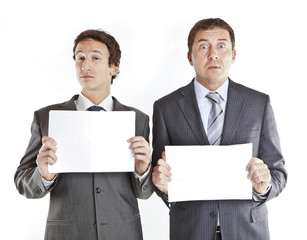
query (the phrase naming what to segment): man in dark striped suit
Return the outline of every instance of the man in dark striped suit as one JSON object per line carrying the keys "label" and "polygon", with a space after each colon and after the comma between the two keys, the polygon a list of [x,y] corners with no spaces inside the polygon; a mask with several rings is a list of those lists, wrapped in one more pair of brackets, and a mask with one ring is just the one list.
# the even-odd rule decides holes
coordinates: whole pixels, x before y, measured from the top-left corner
{"label": "man in dark striped suit", "polygon": [[[287,176],[281,151],[278,134],[269,96],[236,83],[228,77],[229,70],[236,57],[234,32],[226,22],[220,19],[204,19],[195,24],[191,30],[188,39],[188,61],[194,68],[196,75],[192,82],[155,102],[153,117],[153,181],[156,186],[156,192],[170,208],[170,240],[212,240],[216,239],[231,240],[265,240],[270,238],[269,233],[266,202],[275,197],[282,191],[286,184]],[[253,200],[229,200],[168,202],[168,183],[171,179],[171,169],[163,153],[166,145],[231,145],[245,143],[253,143],[253,159],[246,159],[246,168],[253,187],[252,191]],[[231,179],[224,183],[234,188],[240,188],[240,186],[231,186]],[[189,159],[185,160],[189,165]]]}

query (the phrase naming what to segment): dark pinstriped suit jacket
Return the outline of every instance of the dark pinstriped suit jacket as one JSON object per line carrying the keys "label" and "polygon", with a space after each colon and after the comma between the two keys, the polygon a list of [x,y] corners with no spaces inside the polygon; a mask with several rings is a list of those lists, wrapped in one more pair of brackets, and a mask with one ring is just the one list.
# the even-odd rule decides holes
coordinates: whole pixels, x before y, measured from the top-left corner
{"label": "dark pinstriped suit jacket", "polygon": [[[15,175],[15,183],[19,192],[28,198],[41,198],[50,192],[50,205],[45,235],[45,239],[64,240],[91,240],[95,239],[112,240],[139,240],[143,239],[138,203],[136,198],[148,198],[152,193],[154,188],[151,179],[151,174],[141,183],[134,177],[133,173],[67,173],[59,174],[53,186],[47,191],[42,182],[41,177],[36,164],[36,157],[42,144],[41,141],[42,136],[48,136],[48,123],[50,110],[76,110],[74,102],[78,97],[77,95],[67,102],[46,107],[35,112],[32,127],[32,135],[26,152],[20,163]],[[140,111],[123,105],[113,98],[114,104],[114,111],[136,111],[136,136],[142,136],[149,142],[149,117]]]}
{"label": "dark pinstriped suit jacket", "polygon": [[[229,87],[221,145],[226,145],[248,143],[253,143],[253,156],[262,159],[269,167],[272,177],[272,187],[266,201],[276,197],[286,185],[287,173],[284,167],[284,163],[273,113],[270,103],[269,96],[248,88],[229,80]],[[261,204],[251,200],[226,200],[222,201],[191,201],[172,203],[170,207],[170,240],[214,240],[217,222],[217,214],[219,210],[223,240],[264,240],[269,239],[269,233],[266,202]],[[156,101],[154,105],[153,122],[153,165],[155,165],[166,145],[209,145],[207,137],[202,122],[196,99],[193,80],[190,84]],[[162,193],[156,188],[156,193],[165,200]]]}

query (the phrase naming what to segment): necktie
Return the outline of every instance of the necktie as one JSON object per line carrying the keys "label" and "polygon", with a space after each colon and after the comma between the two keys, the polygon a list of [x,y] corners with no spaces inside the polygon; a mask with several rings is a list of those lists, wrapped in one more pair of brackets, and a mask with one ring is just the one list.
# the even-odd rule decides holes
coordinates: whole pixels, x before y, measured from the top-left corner
{"label": "necktie", "polygon": [[211,101],[212,105],[210,112],[208,121],[207,134],[209,142],[212,145],[218,145],[220,144],[222,135],[224,118],[224,113],[220,105],[220,95],[216,92],[210,92],[205,96]]}
{"label": "necktie", "polygon": [[86,110],[89,111],[101,111],[101,110],[105,111],[105,109],[99,106],[94,106],[96,105],[90,107]]}

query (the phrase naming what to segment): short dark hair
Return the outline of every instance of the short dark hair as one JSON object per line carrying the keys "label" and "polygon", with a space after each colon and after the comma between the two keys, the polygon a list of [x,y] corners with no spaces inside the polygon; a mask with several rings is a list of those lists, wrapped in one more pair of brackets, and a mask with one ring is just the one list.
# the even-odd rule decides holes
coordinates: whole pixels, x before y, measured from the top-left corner
{"label": "short dark hair", "polygon": [[[80,42],[86,39],[92,39],[100,42],[104,44],[105,44],[108,49],[110,56],[109,54],[109,58],[108,62],[110,67],[113,63],[116,66],[118,66],[120,62],[121,54],[120,46],[113,36],[99,29],[96,30],[90,29],[80,33],[76,38],[74,42],[73,53],[73,58],[75,61],[75,50],[79,42]],[[115,79],[118,74],[118,73],[114,76],[112,76],[112,83],[114,78]]]}
{"label": "short dark hair", "polygon": [[235,45],[235,35],[233,30],[228,23],[227,23],[223,20],[219,18],[206,18],[208,19],[204,19],[197,22],[190,31],[188,38],[188,47],[190,54],[192,51],[192,47],[194,42],[195,36],[200,30],[208,30],[216,28],[222,28],[228,31],[230,36],[230,38],[232,45],[232,49],[234,49]]}

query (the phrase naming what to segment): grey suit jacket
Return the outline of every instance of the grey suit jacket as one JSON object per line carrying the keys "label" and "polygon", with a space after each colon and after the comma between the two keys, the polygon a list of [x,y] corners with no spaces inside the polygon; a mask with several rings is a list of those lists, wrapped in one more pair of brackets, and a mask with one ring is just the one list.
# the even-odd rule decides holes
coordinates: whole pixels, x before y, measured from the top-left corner
{"label": "grey suit jacket", "polygon": [[[248,143],[253,143],[253,156],[261,159],[268,165],[272,178],[272,187],[266,201],[275,197],[282,191],[286,184],[287,174],[285,168],[274,117],[270,102],[269,96],[248,88],[229,80],[228,96],[221,145],[226,145]],[[219,214],[223,240],[264,240],[269,239],[269,234],[266,203],[258,203],[252,200],[226,200],[222,201],[193,201],[179,202],[170,204],[170,240],[213,240],[215,235],[218,211]],[[193,80],[190,84],[156,101],[154,105],[153,122],[153,165],[155,165],[166,145],[209,145],[207,137],[202,122],[196,99]],[[164,195],[156,188],[157,194],[167,202]]]}
{"label": "grey suit jacket", "polygon": [[[50,110],[76,110],[74,102],[78,97],[76,94],[70,101],[46,107],[35,112],[31,130],[32,134],[28,147],[15,174],[15,183],[18,190],[21,194],[28,198],[41,198],[50,192],[50,205],[45,234],[45,239],[52,239],[56,240],[69,239],[78,239],[82,240],[86,239],[121,240],[139,240],[143,239],[138,204],[136,197],[144,199],[149,197],[152,193],[154,189],[151,179],[151,174],[141,183],[135,178],[133,173],[63,173],[58,175],[53,186],[47,191],[42,182],[40,174],[36,164],[36,157],[41,146],[41,140],[42,136],[48,136],[48,123]],[[114,111],[136,111],[136,136],[143,136],[148,142],[149,138],[149,117],[140,111],[123,105],[114,98]]]}

